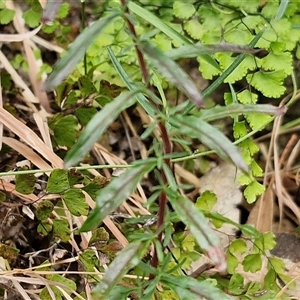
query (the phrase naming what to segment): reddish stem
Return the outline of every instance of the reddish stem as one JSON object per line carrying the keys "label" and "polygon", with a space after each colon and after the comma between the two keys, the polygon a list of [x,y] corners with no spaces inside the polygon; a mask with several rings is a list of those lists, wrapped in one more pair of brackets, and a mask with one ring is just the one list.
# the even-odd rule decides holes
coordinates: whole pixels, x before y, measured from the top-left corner
{"label": "reddish stem", "polygon": [[[165,215],[166,211],[167,197],[166,192],[162,191],[159,198],[159,208],[157,226],[159,233],[158,238],[161,243],[163,242],[163,230],[161,230],[164,223]],[[149,82],[149,74],[144,56],[136,44],[135,43],[135,47],[140,67],[143,79],[147,84],[147,88],[153,91],[154,90],[153,86]],[[162,140],[164,148],[164,153],[169,155],[172,151],[172,145],[164,122],[160,120],[159,127],[161,132]],[[137,35],[134,26],[128,18],[126,18],[127,25],[131,33],[135,40],[137,39]],[[155,249],[151,263],[151,267],[157,268],[158,264],[158,258],[157,253]],[[163,184],[167,184],[167,178],[165,173],[162,169],[161,173]],[[125,7],[125,13],[128,14],[130,13],[128,8],[126,4],[126,0],[121,0],[121,4]],[[169,158],[165,158],[164,162],[171,170],[171,163]],[[155,108],[159,108],[152,98],[148,99]],[[155,277],[152,273],[149,278],[152,279]]]}

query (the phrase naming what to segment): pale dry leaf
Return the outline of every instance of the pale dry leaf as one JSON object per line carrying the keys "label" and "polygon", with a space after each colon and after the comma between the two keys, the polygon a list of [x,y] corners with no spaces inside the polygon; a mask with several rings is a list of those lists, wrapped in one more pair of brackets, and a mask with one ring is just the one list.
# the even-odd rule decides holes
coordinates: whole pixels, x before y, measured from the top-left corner
{"label": "pale dry leaf", "polygon": [[[200,178],[200,182],[201,186],[198,192],[202,193],[208,190],[214,193],[217,197],[217,201],[212,210],[219,213],[223,216],[228,218],[237,223],[240,223],[241,213],[238,207],[242,202],[243,197],[240,189],[241,187],[237,180],[240,173],[234,165],[224,162],[219,165],[206,173],[203,177]],[[230,224],[223,224],[219,231],[228,235],[235,235],[236,231],[236,227]],[[228,244],[228,237],[221,233],[220,237],[224,246]]]}
{"label": "pale dry leaf", "polygon": [[28,167],[30,170],[31,166],[30,161],[26,159],[27,160],[22,160],[15,163],[16,167],[20,168],[24,167]]}
{"label": "pale dry leaf", "polygon": [[7,111],[0,107],[0,118],[5,126],[22,139],[30,146],[43,156],[45,158],[52,163],[53,166],[57,168],[63,168],[63,160],[59,157],[46,146],[43,142],[31,129],[14,117]]}
{"label": "pale dry leaf", "polygon": [[64,289],[58,286],[55,287],[60,290],[60,291],[63,295],[66,300],[73,300],[72,296],[71,298],[70,296]]}
{"label": "pale dry leaf", "polygon": [[23,205],[22,208],[22,212],[32,220],[34,220],[35,216],[31,209],[30,210],[29,206]]}
{"label": "pale dry leaf", "polygon": [[24,289],[19,282],[13,279],[11,280],[15,288],[18,292],[21,296],[22,294],[23,299],[26,300],[31,300],[31,298]]}

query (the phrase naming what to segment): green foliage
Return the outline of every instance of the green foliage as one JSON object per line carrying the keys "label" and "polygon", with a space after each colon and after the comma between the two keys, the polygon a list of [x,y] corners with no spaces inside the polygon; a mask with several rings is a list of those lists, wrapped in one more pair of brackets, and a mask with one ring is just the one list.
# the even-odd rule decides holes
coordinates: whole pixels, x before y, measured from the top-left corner
{"label": "green foliage", "polygon": [[52,212],[54,208],[54,206],[52,202],[48,200],[43,200],[45,201],[40,202],[36,208],[36,210],[35,214],[38,220],[42,221],[46,221]]}
{"label": "green foliage", "polygon": [[102,189],[101,193],[99,193],[96,199],[97,206],[89,216],[85,224],[81,227],[81,231],[86,231],[90,230],[95,227],[110,213],[115,209],[120,206],[123,202],[132,192],[136,187],[139,182],[141,177],[146,173],[150,172],[154,168],[154,163],[149,163],[147,164],[143,164],[133,167],[127,171],[119,177],[114,180],[108,185]]}
{"label": "green foliage", "polygon": [[69,177],[69,173],[67,170],[57,169],[51,172],[49,179],[47,183],[47,187],[46,188],[47,192],[52,193],[60,193],[70,188]]}
{"label": "green foliage", "polygon": [[70,238],[70,230],[69,225],[67,220],[58,219],[54,219],[53,222],[53,228],[52,226],[53,233],[52,231],[53,236],[60,239],[64,242],[67,242]]}
{"label": "green foliage", "polygon": [[[260,149],[249,136],[263,129],[277,116],[285,113],[285,109],[261,104],[266,98],[275,99],[282,97],[285,92],[284,80],[292,74],[294,50],[300,38],[300,32],[291,27],[297,22],[300,12],[298,7],[292,3],[271,1],[193,1],[170,1],[164,4],[160,1],[142,0],[143,5],[128,1],[128,13],[119,1],[104,1],[100,8],[101,17],[79,35],[66,50],[43,86],[48,90],[56,88],[55,101],[61,110],[49,119],[54,149],[65,161],[65,169],[45,170],[46,194],[55,194],[55,200],[41,200],[35,206],[35,215],[38,221],[37,230],[41,238],[46,237],[62,246],[69,243],[74,248],[74,242],[80,241],[88,247],[75,254],[81,269],[89,272],[104,271],[103,277],[88,275],[91,284],[97,285],[93,292],[97,299],[119,299],[135,295],[140,299],[208,299],[256,299],[263,288],[268,290],[260,299],[272,299],[279,290],[275,278],[288,281],[282,261],[273,257],[269,258],[267,252],[275,247],[275,236],[271,233],[260,233],[252,226],[238,224],[219,214],[211,211],[218,200],[214,192],[206,191],[193,203],[183,194],[187,184],[179,186],[170,161],[196,159],[193,167],[198,164],[197,155],[203,155],[202,149],[213,151],[219,157],[236,165],[243,173],[238,180],[245,187],[244,194],[250,204],[266,189],[256,178],[264,174],[254,157]],[[146,119],[151,119],[145,130],[141,125],[142,136],[151,144],[148,150],[149,158],[136,160],[120,177],[110,179],[68,168],[90,158],[88,154],[122,112],[136,106],[143,108]],[[156,176],[152,194],[139,212],[146,208],[154,215],[158,213],[158,226],[142,224],[138,215],[135,219],[113,221],[130,242],[124,249],[119,241],[110,238],[111,228],[98,227],[102,221],[118,209],[148,176]],[[51,274],[44,277],[60,285],[42,288],[40,299],[64,299],[79,287],[67,275]],[[67,42],[71,27],[63,24],[70,8],[63,2],[51,24],[42,25],[44,33],[53,34],[59,43]],[[225,254],[219,236],[210,226],[209,219],[217,228],[224,224],[235,225],[243,235],[231,242]],[[217,272],[215,276],[200,274],[197,279],[186,275],[193,262],[202,256],[207,256]],[[187,59],[199,62],[199,69],[205,79],[214,80],[203,93],[183,66]],[[38,0],[34,0],[22,17],[30,28],[40,25],[42,10]],[[23,194],[35,193],[35,175],[17,174],[16,179],[16,190]],[[208,106],[206,97],[222,83],[229,85],[230,93],[224,93],[224,104]],[[264,265],[268,265],[262,281],[247,282],[241,272],[257,273]],[[224,133],[221,123],[215,123],[224,118],[232,118],[232,132],[235,144]],[[0,22],[5,25],[12,20],[14,13],[0,4]],[[14,68],[28,69],[27,61],[18,53],[11,61]],[[180,219],[188,229],[179,233],[175,225]],[[43,16],[46,20],[52,4],[56,11],[58,4],[50,1]],[[41,68],[38,76],[51,71],[51,67],[45,64]],[[89,195],[95,201],[96,207],[90,211]],[[101,260],[103,256],[110,261],[105,269]],[[174,212],[166,209],[165,201],[169,201]],[[194,153],[194,144],[201,146],[195,155],[187,156]],[[149,259],[150,244],[156,253]],[[167,246],[173,241],[173,247],[169,252]],[[88,215],[81,228],[80,222]],[[222,276],[222,272],[229,272],[227,277]],[[130,273],[134,279],[123,276]],[[170,140],[177,152],[173,152]],[[128,22],[135,27],[134,32]],[[162,291],[156,292],[158,285]],[[174,98],[180,92],[180,97]]]}
{"label": "green foliage", "polygon": [[10,9],[5,8],[0,10],[0,23],[3,25],[5,25],[9,23],[13,20],[15,13],[16,12]]}
{"label": "green foliage", "polygon": [[[35,178],[34,174],[19,174],[17,175],[16,176],[16,191],[17,191],[23,194],[30,194],[34,191],[36,180],[36,176]],[[28,170],[28,168],[20,168],[20,171],[24,170]]]}
{"label": "green foliage", "polygon": [[55,115],[49,122],[49,127],[53,130],[54,136],[54,140],[58,146],[66,146],[69,148],[73,146],[77,138],[78,132],[79,132],[78,123],[78,119],[74,116],[70,115],[66,116]]}
{"label": "green foliage", "polygon": [[25,22],[28,26],[33,28],[38,26],[40,23],[41,18],[42,14],[42,9],[41,5],[39,1],[33,0],[35,1],[28,1],[30,5],[30,7],[27,11],[23,13],[23,18]]}
{"label": "green foliage", "polygon": [[87,215],[89,207],[85,200],[85,197],[81,190],[77,189],[73,189],[71,188],[62,194],[62,198],[71,214],[75,216]]}
{"label": "green foliage", "polygon": [[[69,294],[71,289],[71,291],[77,290],[76,289],[76,283],[72,280],[68,279],[65,277],[61,275],[55,274],[51,275],[47,275],[46,278],[51,281],[60,284],[60,287],[63,287],[63,290]],[[51,289],[54,295],[55,295],[55,299],[64,299],[64,294],[61,290],[54,286],[51,286]],[[39,297],[43,300],[53,299],[49,292],[48,288],[46,286],[41,292]]]}
{"label": "green foliage", "polygon": [[213,193],[210,191],[205,191],[205,192],[201,194],[201,196],[197,199],[196,206],[198,209],[203,210],[207,210],[207,211],[211,210],[216,203],[217,201],[217,196]]}

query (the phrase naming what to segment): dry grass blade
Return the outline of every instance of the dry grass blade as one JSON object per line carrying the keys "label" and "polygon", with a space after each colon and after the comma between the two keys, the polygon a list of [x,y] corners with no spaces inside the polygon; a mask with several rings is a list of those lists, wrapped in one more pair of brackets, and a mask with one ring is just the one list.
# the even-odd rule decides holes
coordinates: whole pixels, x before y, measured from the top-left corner
{"label": "dry grass blade", "polygon": [[63,168],[63,160],[59,157],[47,147],[39,137],[29,128],[1,107],[0,109],[0,118],[5,126],[22,139],[30,146],[34,149],[50,162],[54,167],[59,168]]}
{"label": "dry grass blade", "polygon": [[34,112],[33,117],[38,127],[42,137],[45,143],[49,149],[53,151],[52,143],[50,135],[50,132],[46,118],[40,115],[42,114],[39,113],[35,113]]}
{"label": "dry grass blade", "polygon": [[31,300],[31,298],[21,285],[19,282],[13,279],[12,278],[12,282],[14,286],[19,293],[21,296],[22,294],[23,299],[26,300]]}
{"label": "dry grass blade", "polygon": [[[0,123],[0,150],[2,149],[2,145],[3,139],[2,141],[3,135],[3,125],[4,124]],[[1,76],[0,78],[0,107],[3,108],[3,104],[2,91]]]}
{"label": "dry grass blade", "polygon": [[50,51],[53,51],[58,53],[62,53],[64,50],[63,48],[50,42],[45,40],[42,38],[38,36],[33,36],[30,41],[34,42],[36,44],[41,46]]}
{"label": "dry grass blade", "polygon": [[20,42],[30,38],[38,33],[42,25],[41,25],[35,29],[31,31],[18,34],[0,34],[0,42]]}
{"label": "dry grass blade", "polygon": [[265,193],[258,199],[251,211],[248,218],[247,223],[247,224],[251,224],[255,225],[256,229],[262,232],[272,231],[273,227],[274,205],[275,198],[272,186],[272,184],[269,184],[267,188]]}
{"label": "dry grass blade", "polygon": [[17,140],[12,138],[7,137],[3,137],[3,143],[4,143],[10,147],[15,150],[30,161],[31,161],[32,164],[36,166],[40,169],[51,169],[51,166],[46,162],[37,154],[30,148],[24,144]]}
{"label": "dry grass blade", "polygon": [[32,92],[28,87],[23,80],[15,70],[10,63],[3,53],[4,52],[0,51],[0,61],[5,69],[10,74],[12,79],[15,83],[18,86],[22,89],[21,93],[24,97],[24,101],[33,111],[37,111],[37,110],[34,105],[31,104],[34,103],[39,103],[38,99],[36,98]]}
{"label": "dry grass blade", "polygon": [[[48,97],[45,91],[42,91],[42,81],[38,77],[40,66],[34,55],[28,39],[23,40],[23,44],[27,60],[30,67],[28,71],[29,76],[32,87],[35,95],[44,109],[48,112],[51,112],[51,109],[49,103]],[[7,4],[8,7],[16,12],[13,22],[16,29],[20,34],[26,34],[25,29],[23,25],[22,11],[19,7],[14,5],[12,1]],[[37,27],[40,28],[41,26]]]}
{"label": "dry grass blade", "polygon": [[[121,244],[124,248],[127,244],[128,246],[128,241],[118,228],[111,220],[109,217],[107,217],[103,219],[103,223],[108,227],[111,232],[115,237]],[[95,206],[95,201],[86,193],[84,192],[86,199],[86,200],[89,205],[91,209],[94,209],[96,205]]]}
{"label": "dry grass blade", "polygon": [[[96,143],[94,147],[95,149],[99,151],[104,158],[106,162],[110,165],[121,164],[127,165],[127,162],[122,159],[111,153],[106,149],[102,146],[100,144]],[[147,198],[145,194],[143,189],[140,184],[137,185],[137,189],[139,192],[141,197],[142,203],[146,203],[147,202]]]}
{"label": "dry grass blade", "polygon": [[196,176],[190,172],[181,167],[179,164],[175,164],[175,171],[177,175],[178,175],[186,181],[194,185],[195,188],[200,188],[201,184],[201,180]]}

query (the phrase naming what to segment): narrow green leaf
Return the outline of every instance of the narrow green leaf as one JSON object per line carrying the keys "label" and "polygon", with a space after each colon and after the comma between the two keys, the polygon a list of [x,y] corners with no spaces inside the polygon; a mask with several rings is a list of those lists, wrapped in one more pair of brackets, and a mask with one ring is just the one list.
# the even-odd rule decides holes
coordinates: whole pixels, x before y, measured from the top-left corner
{"label": "narrow green leaf", "polygon": [[[119,75],[126,85],[129,90],[131,91],[135,91],[139,88],[138,87],[132,80],[128,75],[114,54],[112,50],[108,47],[107,50],[110,58],[115,68]],[[142,93],[138,93],[135,97],[139,103],[151,117],[155,118],[156,113],[154,108],[153,105],[151,105],[149,101]]]}
{"label": "narrow green leaf", "polygon": [[225,135],[216,128],[209,124],[194,116],[181,116],[177,115],[170,119],[170,123],[182,134],[199,139],[212,150],[216,151],[216,152],[221,158],[225,160],[229,160],[235,164],[242,172],[248,173],[249,170],[238,149]]}
{"label": "narrow green leaf", "polygon": [[101,111],[94,115],[80,136],[76,144],[71,149],[68,153],[65,159],[65,167],[67,168],[72,166],[76,164],[85,157],[85,156],[92,148],[94,144],[101,136],[105,132],[108,127],[118,116],[121,112],[127,108],[135,103],[135,97],[136,92],[124,92],[116,98],[111,102],[106,105]]}
{"label": "narrow green leaf", "polygon": [[180,90],[187,95],[194,104],[199,107],[204,107],[204,102],[201,94],[194,83],[181,67],[156,47],[147,42],[144,41],[139,44],[139,46],[143,52],[144,51],[151,59],[151,63],[156,69],[160,73],[164,76]]}
{"label": "narrow green leaf", "polygon": [[183,35],[182,35],[171,27],[169,26],[165,23],[158,17],[153,14],[148,10],[143,8],[135,3],[131,1],[128,4],[128,8],[135,14],[152,24],[155,27],[159,29],[171,38],[181,44],[192,44],[192,42]]}
{"label": "narrow green leaf", "polygon": [[225,271],[226,269],[226,263],[224,255],[220,249],[221,249],[220,239],[212,229],[211,229],[207,220],[204,216],[195,206],[191,201],[184,197],[175,193],[171,193],[169,189],[168,193],[170,201],[173,207],[178,214],[179,218],[185,223],[195,238],[198,244],[203,250],[207,252],[212,261],[216,263],[218,270]]}
{"label": "narrow green leaf", "polygon": [[58,169],[54,169],[51,173],[50,175],[47,183],[46,190],[49,193],[60,193],[70,188],[68,177],[68,171],[66,170]]}
{"label": "narrow green leaf", "polygon": [[279,107],[267,104],[245,104],[233,103],[226,106],[220,106],[218,105],[214,107],[207,109],[202,109],[199,115],[202,120],[207,122],[216,120],[231,116],[243,114],[254,113],[265,114],[269,114],[277,116],[282,115],[288,110],[285,106]]}
{"label": "narrow green leaf", "polygon": [[210,218],[217,221],[234,225],[235,226],[240,230],[242,231],[242,233],[248,237],[255,238],[261,238],[261,234],[260,232],[256,230],[254,226],[248,224],[244,225],[242,225],[231,220],[232,219],[227,218],[220,214],[215,212],[207,211],[202,211],[202,212],[206,218]]}
{"label": "narrow green leaf", "polygon": [[[187,58],[196,57],[202,54],[211,54],[219,52],[223,52],[244,53],[248,53],[253,54],[257,53],[261,51],[260,49],[254,49],[250,47],[246,46],[244,46],[228,43],[206,45],[199,43],[195,44],[184,45],[173,49],[165,53],[168,57],[174,60],[176,60],[182,58]],[[218,69],[221,70],[220,66]]]}
{"label": "narrow green leaf", "polygon": [[[246,57],[246,54],[240,54],[228,68],[207,88],[202,92],[203,97],[205,97],[212,93],[219,85],[223,83],[226,78],[239,66]],[[265,31],[264,29],[257,34],[255,36],[248,46],[250,47],[254,47],[261,37]],[[194,104],[189,102],[186,108],[183,113],[183,114],[187,114],[194,108]]]}
{"label": "narrow green leaf", "polygon": [[48,0],[43,13],[42,19],[42,23],[46,24],[52,22],[55,18],[61,4],[63,0]]}
{"label": "narrow green leaf", "polygon": [[[175,41],[180,44],[193,44],[194,42],[188,39],[182,34],[181,34],[164,22],[158,17],[153,14],[148,10],[143,8],[135,3],[134,4],[131,0],[128,4],[129,9],[134,13],[140,17],[147,21],[155,27],[162,31],[164,33],[169,37]],[[207,62],[213,66],[218,69],[219,67],[218,63],[212,58],[208,55],[206,54],[202,54],[201,57],[202,58]]]}
{"label": "narrow green leaf", "polygon": [[85,197],[81,190],[73,188],[68,190],[64,193],[62,195],[62,199],[64,200],[67,207],[71,214],[75,216],[80,216],[84,215],[85,217],[88,213],[89,209],[89,207],[85,199]]}
{"label": "narrow green leaf", "polygon": [[277,20],[281,19],[284,15],[290,1],[291,0],[281,0],[280,3],[275,20]]}
{"label": "narrow green leaf", "polygon": [[176,277],[168,275],[162,275],[161,280],[167,285],[176,292],[181,299],[197,300],[200,299],[214,300],[218,299],[227,300],[234,300],[235,298],[230,296],[219,289],[215,286],[208,280],[199,281],[194,278],[186,276],[176,276]]}
{"label": "narrow green leaf", "polygon": [[96,227],[101,223],[103,219],[118,207],[127,199],[136,187],[140,180],[143,175],[144,174],[152,170],[155,165],[156,164],[152,162],[130,168],[119,177],[115,179],[100,191],[96,199],[97,206],[89,216],[85,223],[83,225],[80,230],[82,231],[88,231]]}
{"label": "narrow green leaf", "polygon": [[129,269],[137,265],[139,261],[139,252],[142,247],[142,243],[133,242],[135,243],[131,243],[118,253],[116,257],[105,272],[104,276],[100,282],[94,290],[94,295],[102,299],[109,299],[109,294],[117,283],[119,282]]}
{"label": "narrow green leaf", "polygon": [[68,49],[66,53],[54,68],[54,71],[50,75],[47,80],[44,86],[45,90],[49,90],[56,87],[58,85],[67,77],[77,64],[83,57],[86,51],[91,44],[96,39],[109,23],[113,21],[119,14],[118,13],[114,13],[102,18],[97,21],[91,26],[85,29],[75,40]]}

